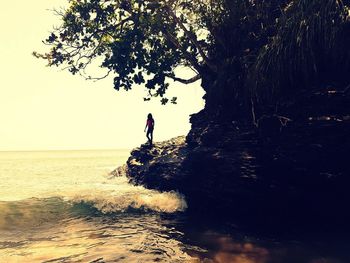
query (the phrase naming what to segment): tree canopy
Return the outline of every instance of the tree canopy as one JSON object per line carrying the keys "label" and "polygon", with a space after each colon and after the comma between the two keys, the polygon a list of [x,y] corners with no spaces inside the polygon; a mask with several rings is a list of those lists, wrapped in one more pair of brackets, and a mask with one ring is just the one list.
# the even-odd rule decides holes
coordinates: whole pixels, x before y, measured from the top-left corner
{"label": "tree canopy", "polygon": [[[315,84],[315,80],[324,75],[324,71],[331,72],[341,60],[345,70],[349,68],[350,55],[346,46],[350,41],[347,33],[348,28],[349,4],[347,0],[205,0],[69,0],[69,6],[64,10],[55,10],[56,14],[62,17],[62,24],[52,32],[44,42],[51,48],[46,54],[33,54],[39,57],[47,59],[50,66],[61,66],[67,69],[73,74],[80,74],[88,79],[101,79],[113,73],[115,89],[131,89],[134,84],[146,85],[148,92],[147,101],[152,97],[160,97],[163,104],[168,102],[166,95],[170,79],[188,84],[208,76],[226,81],[221,88],[216,87],[215,91],[206,91],[211,94],[216,93],[224,101],[232,102],[249,101],[257,97],[261,98],[287,95],[299,88]],[[100,76],[90,76],[88,68],[94,61],[107,70],[106,75]],[[193,78],[184,79],[176,75],[174,70],[179,67],[186,67],[193,70]],[[171,102],[176,103],[176,98],[172,98]]]}
{"label": "tree canopy", "polygon": [[[63,66],[73,74],[79,73],[88,79],[96,79],[103,78],[112,73],[114,74],[114,86],[117,91],[121,88],[128,90],[135,84],[145,84],[149,91],[149,97],[156,96],[162,97],[162,103],[166,103],[168,99],[164,97],[166,91],[169,85],[166,80],[168,78],[188,84],[200,79],[201,65],[206,64],[214,70],[215,66],[208,57],[208,49],[211,39],[207,30],[209,24],[217,24],[222,15],[223,9],[222,3],[210,4],[209,0],[184,1],[128,0],[70,0],[68,9],[62,10],[55,10],[56,14],[62,17],[63,24],[54,30],[44,42],[52,48],[47,54],[42,55],[35,53],[35,55],[48,59],[50,66]],[[89,76],[88,67],[94,61],[98,61],[102,67],[107,69],[107,74],[103,76]],[[190,79],[183,79],[175,75],[174,70],[180,66],[190,67],[194,73],[194,77]]]}

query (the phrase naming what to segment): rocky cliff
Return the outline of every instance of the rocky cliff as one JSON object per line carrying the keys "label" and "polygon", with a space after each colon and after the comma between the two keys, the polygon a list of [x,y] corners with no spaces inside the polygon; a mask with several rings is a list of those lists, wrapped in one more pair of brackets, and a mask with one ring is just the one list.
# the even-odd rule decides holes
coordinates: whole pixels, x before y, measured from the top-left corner
{"label": "rocky cliff", "polygon": [[152,147],[145,145],[133,150],[127,162],[127,175],[132,183],[160,190],[176,190],[186,195],[190,210],[218,213],[223,216],[232,216],[246,220],[261,220],[282,219],[297,223],[337,222],[345,223],[349,215],[345,208],[350,200],[348,188],[350,184],[349,154],[350,144],[350,126],[349,107],[350,97],[347,91],[325,89],[324,91],[304,96],[293,105],[288,105],[288,117],[272,115],[260,118],[258,125],[214,118],[207,108],[191,117],[192,129],[186,138],[178,137],[165,142],[157,143]]}
{"label": "rocky cliff", "polygon": [[182,186],[186,180],[184,173],[182,173],[183,167],[182,169],[183,163],[187,156],[189,151],[183,135],[164,142],[156,142],[152,147],[147,144],[133,150],[127,162],[127,175],[130,179],[131,183],[145,186],[148,188],[156,189],[164,191],[175,190],[182,190]]}

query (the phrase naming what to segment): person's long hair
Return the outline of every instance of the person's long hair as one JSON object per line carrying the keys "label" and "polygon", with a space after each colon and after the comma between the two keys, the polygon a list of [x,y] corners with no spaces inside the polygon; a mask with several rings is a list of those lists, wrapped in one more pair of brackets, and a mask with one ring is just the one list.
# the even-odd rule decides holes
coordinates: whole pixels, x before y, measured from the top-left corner
{"label": "person's long hair", "polygon": [[150,113],[149,113],[147,118],[150,119],[154,120],[153,119],[152,114]]}

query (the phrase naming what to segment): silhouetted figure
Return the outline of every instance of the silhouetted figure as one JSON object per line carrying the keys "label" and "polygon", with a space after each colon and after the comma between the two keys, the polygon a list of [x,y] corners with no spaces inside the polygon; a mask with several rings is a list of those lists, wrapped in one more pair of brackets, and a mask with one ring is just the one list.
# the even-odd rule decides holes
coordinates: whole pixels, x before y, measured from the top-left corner
{"label": "silhouetted figure", "polygon": [[150,145],[152,145],[153,139],[153,135],[154,125],[155,123],[151,113],[149,113],[147,119],[145,130],[146,133],[146,129],[147,127],[147,131],[146,136]]}

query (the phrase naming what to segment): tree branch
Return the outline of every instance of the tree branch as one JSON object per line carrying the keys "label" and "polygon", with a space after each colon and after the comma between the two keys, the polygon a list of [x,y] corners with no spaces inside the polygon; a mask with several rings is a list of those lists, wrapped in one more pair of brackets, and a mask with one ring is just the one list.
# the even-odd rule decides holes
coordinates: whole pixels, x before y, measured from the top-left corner
{"label": "tree branch", "polygon": [[176,77],[170,74],[164,74],[165,76],[170,78],[174,80],[175,81],[182,82],[180,83],[186,84],[190,84],[195,82],[200,79],[201,79],[201,76],[199,74],[189,79],[184,79]]}
{"label": "tree branch", "polygon": [[189,61],[192,65],[197,71],[200,70],[200,66],[197,60],[193,57],[183,48],[179,42],[169,31],[165,30],[164,33],[165,37],[172,43],[180,50],[181,50],[184,55]]}
{"label": "tree branch", "polygon": [[184,32],[185,34],[196,47],[203,60],[208,67],[215,72],[219,71],[218,70],[217,66],[211,62],[204,52],[202,48],[198,42],[196,38],[194,38],[190,31],[188,31],[184,24],[183,24],[173,11],[169,5],[166,5],[166,10],[170,16],[171,16]]}
{"label": "tree branch", "polygon": [[87,76],[89,77],[82,76],[85,77],[86,80],[92,80],[96,82],[97,81],[104,79],[108,77],[112,71],[112,69],[109,69],[107,73],[104,75],[100,77],[95,77]]}

